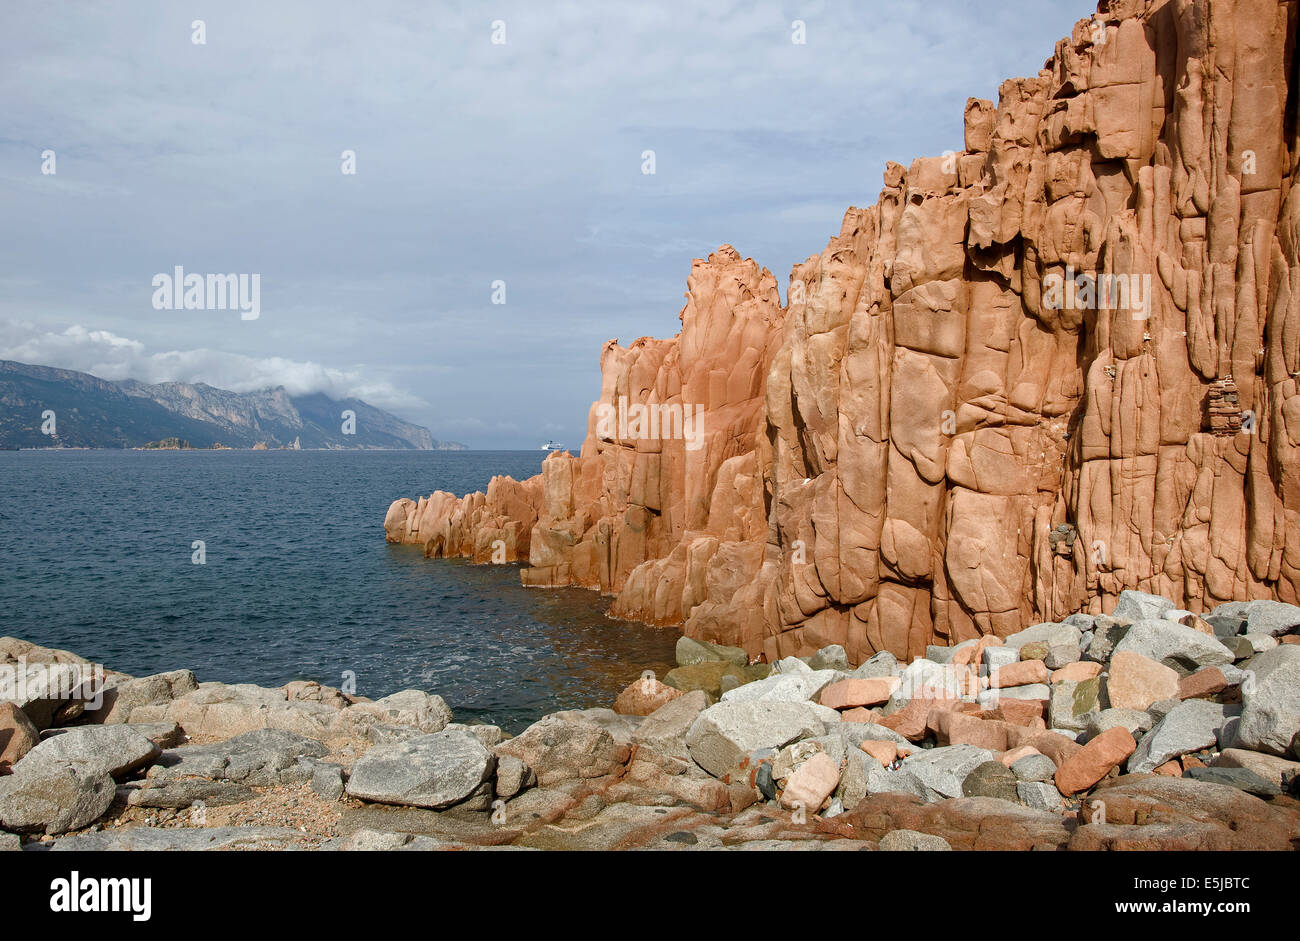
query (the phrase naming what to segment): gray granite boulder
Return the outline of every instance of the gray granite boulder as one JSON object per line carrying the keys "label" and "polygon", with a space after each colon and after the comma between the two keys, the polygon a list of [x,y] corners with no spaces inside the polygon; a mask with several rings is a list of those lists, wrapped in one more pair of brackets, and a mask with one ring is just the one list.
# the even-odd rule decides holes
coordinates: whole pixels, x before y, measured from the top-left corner
{"label": "gray granite boulder", "polygon": [[963,785],[966,779],[977,767],[993,759],[993,752],[966,743],[937,748],[921,750],[903,760],[900,768],[919,780],[925,789],[927,800],[937,800],[964,796]]}
{"label": "gray granite boulder", "polygon": [[12,831],[57,834],[87,826],[106,812],[114,799],[116,790],[112,777],[105,772],[91,767],[44,762],[27,763],[24,759],[15,766],[12,774],[0,778],[0,827]]}
{"label": "gray granite boulder", "polygon": [[45,739],[28,753],[21,763],[45,762],[79,766],[118,777],[125,775],[157,760],[163,751],[147,737],[132,727],[124,725],[90,725],[63,730]]}
{"label": "gray granite boulder", "polygon": [[759,701],[721,702],[701,712],[688,731],[686,738],[691,757],[695,763],[715,777],[721,777],[754,752],[766,748],[779,749],[800,739],[819,737],[826,734],[826,726],[815,709],[808,703]]}
{"label": "gray granite boulder", "polygon": [[1300,646],[1287,643],[1252,658],[1242,685],[1242,709],[1239,722],[1235,724],[1232,746],[1260,751],[1279,756],[1300,758],[1300,741],[1296,738],[1300,730]]}
{"label": "gray granite boulder", "polygon": [[1203,700],[1187,700],[1172,710],[1144,736],[1128,762],[1127,768],[1130,773],[1148,773],[1168,761],[1181,755],[1207,748],[1216,744],[1220,730],[1228,719],[1224,705]]}
{"label": "gray granite boulder", "polygon": [[1130,651],[1165,664],[1185,676],[1203,667],[1230,664],[1235,660],[1234,654],[1218,640],[1193,628],[1174,622],[1155,619],[1134,621],[1124,636],[1114,648],[1113,652]]}
{"label": "gray granite boulder", "polygon": [[497,759],[476,736],[461,730],[445,730],[397,744],[373,747],[359,758],[354,765],[346,787],[349,796],[371,802],[436,809],[451,807],[469,798],[493,775]]}
{"label": "gray granite boulder", "polygon": [[1133,621],[1162,618],[1177,607],[1174,602],[1161,596],[1135,590],[1123,590],[1120,594],[1112,614],[1116,618],[1123,618]]}

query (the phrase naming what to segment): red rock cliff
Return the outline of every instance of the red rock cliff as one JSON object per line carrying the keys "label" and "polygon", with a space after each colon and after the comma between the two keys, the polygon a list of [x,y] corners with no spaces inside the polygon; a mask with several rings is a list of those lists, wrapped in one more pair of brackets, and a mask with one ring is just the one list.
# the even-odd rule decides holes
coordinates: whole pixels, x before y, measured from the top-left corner
{"label": "red rock cliff", "polygon": [[[497,477],[484,493],[395,501],[384,522],[389,541],[425,544],[426,554],[526,561],[525,585],[581,585],[615,595],[614,615],[685,627],[686,634],[784,657],[840,642],[855,663],[877,649],[916,657],[928,643],[956,643],[982,633],[1004,634],[1078,610],[1107,611],[1122,588],[1153,590],[1197,611],[1229,599],[1300,597],[1300,199],[1293,189],[1297,155],[1296,0],[1114,0],[1077,25],[1036,77],[1004,82],[997,105],[973,98],[966,105],[964,151],[888,167],[876,205],[851,209],[825,251],[794,268],[784,309],[772,274],[725,246],[692,268],[679,336],[603,348],[601,389],[579,457],[550,455],[540,476],[521,483]],[[639,404],[664,417],[698,406],[693,436],[624,421]]]}

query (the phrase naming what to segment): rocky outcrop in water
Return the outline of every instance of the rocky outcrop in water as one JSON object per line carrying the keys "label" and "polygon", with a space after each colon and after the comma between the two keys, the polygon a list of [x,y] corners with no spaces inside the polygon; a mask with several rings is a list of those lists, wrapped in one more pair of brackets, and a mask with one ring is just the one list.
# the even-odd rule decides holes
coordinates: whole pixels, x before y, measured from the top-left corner
{"label": "rocky outcrop in water", "polygon": [[[793,269],[784,307],[773,276],[726,245],[692,268],[679,336],[604,347],[601,391],[580,456],[551,455],[537,479],[494,481],[487,493],[396,501],[384,521],[388,539],[483,561],[527,561],[526,585],[581,585],[617,596],[611,612],[777,658],[839,643],[857,660],[884,649],[904,657],[1084,611],[1109,611],[1125,588],[1156,592],[1197,613],[1234,598],[1298,599],[1300,575],[1300,196],[1291,190],[1298,155],[1294,4],[1277,0],[1113,0],[1076,25],[1036,76],[1003,82],[998,102],[968,101],[962,150],[887,168],[876,204],[849,210],[826,250]],[[662,430],[676,410],[695,418],[694,439]]]}

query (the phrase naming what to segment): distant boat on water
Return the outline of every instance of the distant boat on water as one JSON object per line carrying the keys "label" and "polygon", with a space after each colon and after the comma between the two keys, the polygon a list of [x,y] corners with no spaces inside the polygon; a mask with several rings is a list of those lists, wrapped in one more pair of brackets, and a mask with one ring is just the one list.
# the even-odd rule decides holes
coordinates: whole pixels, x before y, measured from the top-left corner
{"label": "distant boat on water", "polygon": [[541,450],[550,452],[551,451],[559,451],[566,450],[565,447],[552,441],[549,441],[541,447]]}

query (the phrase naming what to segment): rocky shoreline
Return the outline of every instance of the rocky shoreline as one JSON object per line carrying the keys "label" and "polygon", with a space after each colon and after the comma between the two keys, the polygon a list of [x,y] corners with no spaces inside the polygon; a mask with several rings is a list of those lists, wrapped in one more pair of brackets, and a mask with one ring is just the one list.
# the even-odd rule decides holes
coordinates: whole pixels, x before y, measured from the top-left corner
{"label": "rocky shoreline", "polygon": [[513,737],[494,726],[457,723],[442,697],[410,689],[373,701],[308,681],[272,688],[198,681],[188,669],[137,678],[105,670],[100,689],[86,660],[72,653],[0,637],[0,850],[384,849],[882,849],[1296,849],[1300,837],[1300,607],[1269,601],[1231,602],[1198,617],[1155,595],[1124,591],[1111,615],[1076,614],[1013,634],[930,649],[906,665],[881,652],[855,667],[838,645],[770,664],[750,663],[743,650],[681,638],[677,667],[661,680],[648,672],[630,683],[612,707],[554,712]]}

